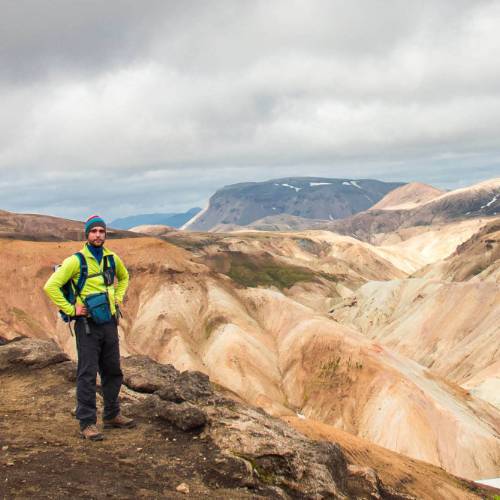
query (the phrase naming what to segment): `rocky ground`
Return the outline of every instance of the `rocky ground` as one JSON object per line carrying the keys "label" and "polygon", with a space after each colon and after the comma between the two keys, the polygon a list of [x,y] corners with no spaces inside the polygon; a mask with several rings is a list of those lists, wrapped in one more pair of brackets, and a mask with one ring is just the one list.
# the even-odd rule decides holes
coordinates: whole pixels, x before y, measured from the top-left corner
{"label": "rocky ground", "polygon": [[[159,365],[143,355],[124,359],[125,386],[122,392],[122,408],[140,424],[135,429],[106,431],[106,440],[96,443],[80,440],[73,416],[75,365],[50,341],[21,339],[0,344],[0,373],[2,392],[0,403],[0,498],[323,498],[379,498],[396,499],[429,497],[419,494],[419,484],[410,476],[396,485],[386,484],[372,468],[350,462],[340,447],[332,443],[311,440],[260,410],[235,401],[213,386],[205,375],[198,372],[179,372],[170,365]],[[487,498],[493,491],[456,478],[434,468],[442,475],[441,481],[454,498]]]}

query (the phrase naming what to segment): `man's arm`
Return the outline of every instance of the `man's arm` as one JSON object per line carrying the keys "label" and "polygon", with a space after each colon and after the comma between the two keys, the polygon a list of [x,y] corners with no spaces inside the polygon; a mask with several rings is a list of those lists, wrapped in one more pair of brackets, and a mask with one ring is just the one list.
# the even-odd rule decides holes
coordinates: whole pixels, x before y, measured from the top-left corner
{"label": "man's arm", "polygon": [[118,305],[122,303],[128,286],[129,280],[129,274],[125,266],[119,257],[115,253],[115,258],[116,276],[118,281],[115,290],[115,301]]}
{"label": "man's arm", "polygon": [[43,288],[47,295],[57,307],[69,316],[75,316],[75,306],[69,303],[62,293],[61,288],[63,286],[72,278],[79,273],[80,266],[78,257],[73,255],[64,260],[62,264],[48,279]]}

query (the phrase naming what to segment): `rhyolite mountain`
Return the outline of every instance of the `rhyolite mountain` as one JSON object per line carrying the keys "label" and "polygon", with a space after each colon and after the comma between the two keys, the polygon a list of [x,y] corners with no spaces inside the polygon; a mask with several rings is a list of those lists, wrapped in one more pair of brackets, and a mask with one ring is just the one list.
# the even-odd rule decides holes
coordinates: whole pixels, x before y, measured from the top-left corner
{"label": "rhyolite mountain", "polygon": [[163,213],[141,214],[115,219],[109,225],[114,228],[127,230],[137,226],[146,225],[164,225],[176,228],[180,227],[190,220],[203,209],[196,207],[182,213]]}
{"label": "rhyolite mountain", "polygon": [[312,177],[291,177],[260,182],[240,183],[223,187],[211,197],[207,208],[185,224],[184,229],[195,231],[207,231],[221,224],[232,224],[244,226],[265,217],[284,213],[309,219],[333,220],[347,217],[368,209],[379,201],[389,192],[403,185],[399,182],[385,182],[368,179],[339,179]]}

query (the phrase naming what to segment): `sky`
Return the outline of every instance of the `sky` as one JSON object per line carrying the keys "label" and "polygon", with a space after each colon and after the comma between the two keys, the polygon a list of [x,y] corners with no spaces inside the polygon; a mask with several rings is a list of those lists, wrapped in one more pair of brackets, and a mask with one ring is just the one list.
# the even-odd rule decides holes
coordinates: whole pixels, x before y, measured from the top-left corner
{"label": "sky", "polygon": [[500,175],[500,1],[430,0],[182,0],[0,0],[0,209],[82,219],[97,212],[107,219],[142,213],[181,212],[195,206],[203,207],[216,189],[228,184],[293,176],[314,176],[426,182],[441,188],[454,189]]}

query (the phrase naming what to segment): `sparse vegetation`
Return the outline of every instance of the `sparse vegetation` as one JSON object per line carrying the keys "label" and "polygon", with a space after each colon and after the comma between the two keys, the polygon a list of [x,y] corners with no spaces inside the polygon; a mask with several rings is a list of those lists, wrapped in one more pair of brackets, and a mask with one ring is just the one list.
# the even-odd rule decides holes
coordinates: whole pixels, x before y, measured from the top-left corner
{"label": "sparse vegetation", "polygon": [[341,359],[340,355],[336,358],[325,362],[320,363],[319,374],[320,378],[327,379],[332,378],[335,374],[340,365]]}
{"label": "sparse vegetation", "polygon": [[341,356],[336,356],[326,361],[320,362],[319,369],[318,378],[323,381],[327,381],[332,379],[338,372],[342,365],[348,368],[348,369],[353,368],[360,370],[363,368],[363,363],[358,360],[353,360],[350,355],[347,360],[343,360]]}
{"label": "sparse vegetation", "polygon": [[275,264],[266,264],[259,266],[249,262],[245,264],[232,264],[228,273],[229,277],[238,283],[246,287],[269,286],[275,286],[281,289],[289,288],[298,282],[305,281],[315,281],[315,274],[311,271],[306,269],[290,266],[282,266]]}
{"label": "sparse vegetation", "polygon": [[317,281],[321,278],[336,282],[336,277],[327,273],[321,272],[315,272],[306,268],[284,264],[268,257],[252,257],[235,252],[234,254],[230,255],[231,263],[229,270],[226,274],[237,283],[245,287],[274,286],[282,290],[289,288],[299,282],[312,282]]}

